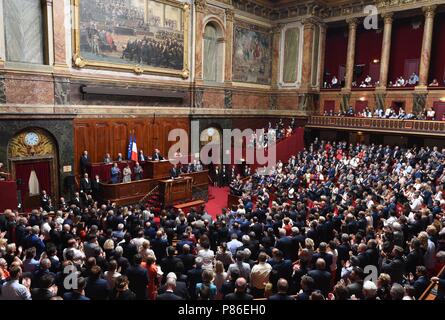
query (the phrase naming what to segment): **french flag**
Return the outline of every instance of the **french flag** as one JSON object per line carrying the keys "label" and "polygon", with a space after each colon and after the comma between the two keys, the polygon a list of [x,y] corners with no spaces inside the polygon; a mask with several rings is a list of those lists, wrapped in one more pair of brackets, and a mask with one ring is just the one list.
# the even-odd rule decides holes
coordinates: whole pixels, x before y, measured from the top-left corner
{"label": "french flag", "polygon": [[133,134],[130,134],[128,147],[127,152],[127,159],[130,160],[132,155],[133,140],[134,140]]}
{"label": "french flag", "polygon": [[137,160],[138,162],[138,151],[136,142],[136,138],[134,135],[132,141],[131,156],[131,160],[136,162]]}

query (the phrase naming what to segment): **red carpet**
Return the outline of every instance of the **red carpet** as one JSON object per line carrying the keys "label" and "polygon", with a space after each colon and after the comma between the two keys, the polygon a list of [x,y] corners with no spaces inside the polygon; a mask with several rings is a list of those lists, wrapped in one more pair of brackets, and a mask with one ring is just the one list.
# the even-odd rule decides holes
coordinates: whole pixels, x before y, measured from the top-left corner
{"label": "red carpet", "polygon": [[211,186],[209,186],[209,200],[206,205],[206,210],[215,220],[217,215],[221,214],[221,209],[227,207],[227,203],[229,191],[228,187],[223,188],[219,188]]}

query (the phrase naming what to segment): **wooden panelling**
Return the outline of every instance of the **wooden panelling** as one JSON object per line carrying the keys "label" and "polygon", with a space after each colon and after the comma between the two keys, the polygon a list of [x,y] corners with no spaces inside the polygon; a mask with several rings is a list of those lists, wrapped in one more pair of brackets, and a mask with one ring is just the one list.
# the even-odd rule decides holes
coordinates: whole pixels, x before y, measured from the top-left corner
{"label": "wooden panelling", "polygon": [[189,132],[190,122],[188,118],[171,118],[161,117],[159,118],[110,119],[78,119],[74,121],[75,170],[76,174],[79,172],[79,160],[81,155],[84,150],[88,151],[90,156],[91,162],[99,162],[103,161],[104,155],[109,152],[114,160],[120,151],[126,159],[129,139],[130,134],[134,131],[138,148],[143,150],[146,155],[152,155],[154,148],[159,148],[164,155],[167,155],[169,148],[174,142],[168,142],[168,134],[171,129],[180,128]]}

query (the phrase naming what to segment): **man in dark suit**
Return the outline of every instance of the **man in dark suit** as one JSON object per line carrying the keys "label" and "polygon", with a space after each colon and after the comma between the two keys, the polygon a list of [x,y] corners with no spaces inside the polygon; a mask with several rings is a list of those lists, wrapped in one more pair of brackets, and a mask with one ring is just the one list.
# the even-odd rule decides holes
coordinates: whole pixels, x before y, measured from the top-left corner
{"label": "man in dark suit", "polygon": [[273,283],[277,283],[278,279],[283,278],[287,280],[288,281],[290,281],[292,276],[293,270],[292,263],[290,260],[284,259],[284,257],[283,252],[279,251],[275,254],[274,260],[272,264],[273,270],[271,275],[273,279],[271,279],[272,284]]}
{"label": "man in dark suit", "polygon": [[113,161],[110,154],[108,153],[107,152],[103,160],[103,161],[105,164],[109,164],[113,162]]}
{"label": "man in dark suit", "polygon": [[90,164],[90,159],[88,155],[88,151],[84,151],[80,159],[80,165],[81,173],[83,174],[87,172],[87,169]]}
{"label": "man in dark suit", "polygon": [[224,299],[224,300],[233,301],[253,300],[253,296],[249,294],[246,293],[247,285],[247,280],[241,277],[236,280],[235,285],[235,292],[233,293],[227,294]]}
{"label": "man in dark suit", "polygon": [[189,270],[187,274],[188,278],[188,283],[189,293],[192,298],[192,299],[196,299],[196,292],[195,288],[197,283],[202,283],[202,271],[203,273],[202,267],[203,261],[201,257],[197,257],[195,260],[195,266],[193,269]]}
{"label": "man in dark suit", "polygon": [[153,154],[152,156],[152,160],[155,161],[159,161],[164,160],[164,158],[161,154],[159,149],[155,149]]}
{"label": "man in dark suit", "polygon": [[54,295],[54,294],[51,290],[51,289],[55,284],[55,279],[54,275],[53,275],[49,273],[43,275],[40,279],[39,283],[39,287],[36,287],[31,290],[31,296],[32,300],[50,300]]}
{"label": "man in dark suit", "polygon": [[423,266],[417,266],[416,271],[416,273],[417,279],[414,281],[413,286],[415,289],[415,296],[417,300],[423,293],[429,285],[430,283],[427,276],[427,269]]}
{"label": "man in dark suit", "polygon": [[138,157],[138,161],[140,162],[144,162],[148,160],[148,157],[144,154],[143,150],[139,150]]}
{"label": "man in dark suit", "polygon": [[288,294],[288,289],[289,289],[288,285],[288,281],[285,279],[279,279],[277,285],[277,292],[276,294],[269,297],[268,300],[272,300],[276,301],[281,300],[295,300],[290,296]]}
{"label": "man in dark suit", "polygon": [[91,268],[90,272],[85,289],[86,296],[92,300],[108,300],[109,298],[110,292],[108,288],[107,280],[101,278],[102,271],[100,267],[96,265]]}
{"label": "man in dark suit", "polygon": [[178,257],[182,262],[184,266],[185,273],[192,269],[195,262],[195,257],[194,255],[190,253],[191,249],[191,246],[188,244],[186,244],[181,247],[182,253]]}
{"label": "man in dark suit", "polygon": [[164,273],[166,275],[171,272],[174,272],[176,268],[177,263],[182,261],[177,257],[175,255],[175,248],[171,246],[167,248],[167,257],[161,260],[160,264],[161,268],[161,269]]}
{"label": "man in dark suit", "polygon": [[183,298],[182,298],[174,293],[174,292],[176,288],[176,279],[175,279],[172,277],[171,277],[167,279],[166,285],[166,289],[165,293],[160,294],[157,296],[157,300],[164,301],[172,301],[183,300]]}
{"label": "man in dark suit", "polygon": [[[332,263],[332,255],[327,253],[327,244],[324,242],[319,243],[318,252],[314,253],[312,256],[312,264],[315,264],[318,259],[322,258],[325,262],[326,268],[325,266],[325,271],[330,271],[330,267]],[[364,245],[365,247],[366,250],[366,245]]]}
{"label": "man in dark suit", "polygon": [[180,177],[181,172],[180,168],[175,164],[170,171],[170,175],[172,179],[176,179]]}
{"label": "man in dark suit", "polygon": [[147,270],[141,266],[142,260],[142,255],[136,254],[133,259],[133,266],[129,267],[126,274],[128,278],[129,282],[129,286],[130,290],[136,294],[136,300],[147,300],[147,295],[148,275]]}
{"label": "man in dark suit", "polygon": [[162,261],[163,258],[166,257],[166,250],[168,246],[168,242],[167,240],[162,238],[163,234],[162,235],[162,231],[157,231],[156,234],[156,238],[151,241],[151,247],[154,252],[156,257],[158,261]]}
{"label": "man in dark suit", "polygon": [[120,162],[124,160],[122,153],[118,153],[116,160],[116,161]]}
{"label": "man in dark suit", "polygon": [[50,198],[47,193],[46,190],[42,190],[41,201],[41,207],[44,209],[48,206]]}
{"label": "man in dark suit", "polygon": [[167,275],[167,279],[166,284],[161,287],[158,291],[158,295],[162,294],[167,292],[168,288],[168,281],[171,277],[172,278],[176,281],[176,286],[173,292],[175,295],[185,300],[189,300],[191,298],[190,297],[187,286],[186,279],[182,281],[176,277],[180,276],[182,278],[187,278],[187,276],[183,275],[178,275],[174,273],[170,273],[168,274]]}
{"label": "man in dark suit", "polygon": [[286,236],[286,232],[284,229],[280,229],[279,232],[280,237],[277,241],[275,246],[278,250],[282,251],[284,255],[284,259],[288,259],[292,260],[294,256],[298,249],[294,247],[294,243],[290,237]]}
{"label": "man in dark suit", "polygon": [[85,173],[83,178],[80,181],[80,192],[85,196],[91,194],[92,191],[91,180],[88,175],[89,174]]}
{"label": "man in dark suit", "polygon": [[320,290],[325,297],[326,297],[329,292],[330,288],[331,275],[330,272],[326,271],[326,264],[324,259],[320,258],[316,261],[315,267],[317,268],[308,272],[308,276],[309,276],[314,279],[314,289]]}
{"label": "man in dark suit", "polygon": [[97,198],[99,194],[100,186],[100,182],[99,174],[98,176],[97,174],[93,180],[91,180],[91,187],[93,199],[97,199]]}
{"label": "man in dark suit", "polygon": [[75,206],[80,208],[81,207],[81,203],[80,196],[78,192],[77,191],[74,195],[74,197],[71,201],[71,205],[75,205]]}

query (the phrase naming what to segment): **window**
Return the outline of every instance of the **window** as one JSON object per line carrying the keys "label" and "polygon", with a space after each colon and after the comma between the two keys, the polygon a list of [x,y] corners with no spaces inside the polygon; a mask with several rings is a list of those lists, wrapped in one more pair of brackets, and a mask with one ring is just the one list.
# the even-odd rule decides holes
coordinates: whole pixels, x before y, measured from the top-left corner
{"label": "window", "polygon": [[6,60],[12,62],[39,64],[45,64],[44,35],[43,28],[45,19],[42,8],[42,2],[39,0],[3,0],[4,33],[5,37],[5,42]]}

